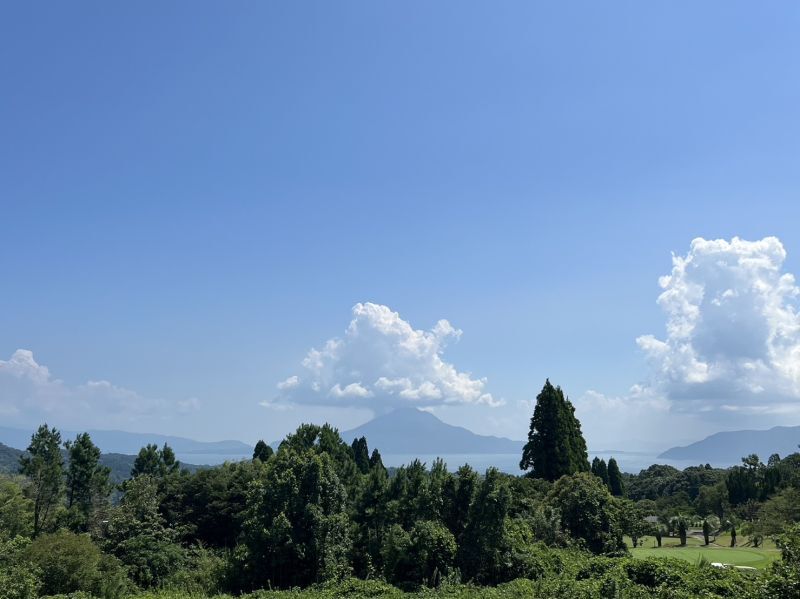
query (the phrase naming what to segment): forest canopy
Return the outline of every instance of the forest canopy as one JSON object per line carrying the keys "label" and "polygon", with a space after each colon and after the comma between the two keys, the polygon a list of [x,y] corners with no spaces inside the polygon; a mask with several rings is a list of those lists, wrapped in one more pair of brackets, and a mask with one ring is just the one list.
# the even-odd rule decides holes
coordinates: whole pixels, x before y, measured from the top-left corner
{"label": "forest canopy", "polygon": [[[18,474],[0,477],[0,599],[21,599],[75,593],[111,599],[145,592],[201,596],[306,589],[307,596],[399,596],[405,593],[449,593],[464,596],[665,597],[790,597],[800,589],[800,455],[770,456],[765,464],[755,455],[744,457],[740,466],[720,470],[704,464],[682,470],[656,464],[636,475],[621,472],[615,460],[590,459],[574,409],[561,389],[547,381],[537,399],[518,477],[492,469],[478,473],[466,463],[452,472],[439,458],[429,465],[416,460],[400,468],[386,469],[378,449],[361,436],[348,442],[330,425],[303,424],[274,449],[262,441],[256,445],[252,459],[193,471],[184,469],[169,446],[145,445],[133,461],[129,478],[116,485],[88,433],[64,440],[57,429],[42,424],[19,459]],[[754,571],[677,559],[683,548],[724,546],[763,553],[773,565]]]}

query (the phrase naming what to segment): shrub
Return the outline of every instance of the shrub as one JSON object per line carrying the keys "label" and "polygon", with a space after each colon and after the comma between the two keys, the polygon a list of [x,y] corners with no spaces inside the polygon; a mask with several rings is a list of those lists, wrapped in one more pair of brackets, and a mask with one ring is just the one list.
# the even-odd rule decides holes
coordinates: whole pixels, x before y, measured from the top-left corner
{"label": "shrub", "polygon": [[6,541],[0,540],[0,599],[34,599],[38,596],[38,592],[41,585],[38,569],[27,563],[24,558],[25,552],[30,544],[30,540],[23,537],[16,537]]}
{"label": "shrub", "polygon": [[55,533],[43,535],[34,540],[25,551],[25,558],[41,572],[41,592],[48,595],[65,594],[83,591],[105,599],[115,599],[124,595],[127,590],[124,573],[119,564],[114,558],[103,554],[87,535],[79,535],[64,530]]}

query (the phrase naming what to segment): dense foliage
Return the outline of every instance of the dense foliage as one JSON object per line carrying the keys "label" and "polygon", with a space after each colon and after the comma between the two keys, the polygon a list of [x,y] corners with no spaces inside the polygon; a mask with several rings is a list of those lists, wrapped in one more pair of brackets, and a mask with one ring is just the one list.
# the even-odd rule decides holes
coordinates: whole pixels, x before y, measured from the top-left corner
{"label": "dense foliage", "polygon": [[[428,466],[416,460],[390,473],[364,437],[347,442],[330,426],[302,425],[274,450],[265,443],[258,444],[251,460],[190,472],[181,467],[170,447],[145,446],[132,463],[130,477],[114,490],[99,451],[86,433],[64,443],[58,431],[43,424],[20,461],[21,474],[0,477],[0,599],[25,599],[56,594],[114,599],[145,592],[170,597],[252,593],[252,599],[288,597],[399,597],[403,595],[462,597],[791,597],[800,594],[800,455],[772,456],[766,464],[750,455],[739,466],[725,470],[702,466],[680,470],[656,464],[636,475],[622,474],[615,461],[588,460],[579,424],[563,391],[547,382],[538,399],[524,464],[532,466],[526,476],[513,476],[491,469],[479,474],[466,464],[452,473],[440,459]],[[745,572],[668,558],[632,556],[647,538],[649,545],[702,543],[708,546],[776,543],[784,557],[765,572]]]}
{"label": "dense foliage", "polygon": [[524,447],[520,466],[521,470],[530,470],[534,476],[553,482],[562,476],[590,470],[587,454],[587,447],[580,428],[580,423],[574,414],[574,407],[564,394],[560,387],[554,387],[548,379],[538,396],[531,421],[528,441]]}

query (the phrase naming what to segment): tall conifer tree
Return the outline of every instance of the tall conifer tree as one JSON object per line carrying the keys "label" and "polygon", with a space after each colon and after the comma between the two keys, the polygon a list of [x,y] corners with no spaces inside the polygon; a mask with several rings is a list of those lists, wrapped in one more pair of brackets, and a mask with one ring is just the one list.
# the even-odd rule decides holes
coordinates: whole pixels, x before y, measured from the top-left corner
{"label": "tall conifer tree", "polygon": [[608,469],[605,461],[599,457],[595,457],[592,462],[591,468],[591,472],[596,476],[600,478],[607,487],[609,487],[609,478]]}
{"label": "tall conifer tree", "polygon": [[58,430],[43,424],[31,438],[31,442],[27,449],[27,453],[20,458],[20,472],[31,478],[31,487],[30,491],[34,504],[34,513],[33,532],[35,536],[48,528],[55,511],[63,496],[63,461],[61,453],[61,436]]}
{"label": "tall conifer tree", "polygon": [[110,474],[110,468],[101,465],[99,461],[101,453],[100,449],[93,443],[88,433],[83,433],[78,435],[74,441],[66,441],[65,446],[69,458],[66,476],[67,508],[71,510],[74,515],[73,524],[80,532],[87,530],[92,512],[107,499],[111,491]]}
{"label": "tall conifer tree", "polygon": [[528,441],[524,447],[520,466],[521,470],[530,470],[532,476],[555,482],[561,476],[589,470],[589,465],[586,444],[581,431],[580,423],[574,414],[574,407],[564,394],[560,387],[554,387],[548,379],[537,398],[528,436]]}
{"label": "tall conifer tree", "polygon": [[366,438],[362,436],[353,440],[351,447],[352,448],[355,462],[359,470],[362,474],[366,474],[370,468],[370,460]]}
{"label": "tall conifer tree", "polygon": [[613,496],[624,496],[625,492],[623,478],[615,458],[611,457],[608,463],[608,468],[609,488]]}

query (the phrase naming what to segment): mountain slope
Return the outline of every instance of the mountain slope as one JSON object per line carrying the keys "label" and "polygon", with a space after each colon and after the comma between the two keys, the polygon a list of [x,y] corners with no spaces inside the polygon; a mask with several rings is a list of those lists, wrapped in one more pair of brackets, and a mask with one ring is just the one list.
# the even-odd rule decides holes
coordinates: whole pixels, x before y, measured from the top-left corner
{"label": "mountain slope", "polygon": [[376,448],[383,454],[498,454],[521,453],[523,442],[500,437],[478,435],[464,428],[444,423],[431,413],[411,408],[400,408],[372,420],[358,427],[342,433],[342,437],[348,442],[356,437],[365,436],[370,448]]}
{"label": "mountain slope", "polygon": [[[178,454],[210,454],[240,456],[252,454],[252,447],[242,442],[231,440],[212,442],[198,441],[182,437],[147,433],[134,433],[122,431],[89,430],[93,442],[105,453],[137,454],[142,447],[150,443],[162,446],[166,442]],[[33,432],[14,428],[0,427],[0,443],[19,449],[25,449],[29,444]],[[78,433],[73,431],[61,431],[63,440],[74,439]]]}
{"label": "mountain slope", "polygon": [[[109,467],[111,471],[110,478],[113,483],[119,483],[129,478],[136,456],[116,453],[102,453],[99,460],[101,465]],[[0,443],[0,473],[15,474],[19,471],[19,462],[20,458],[25,452]],[[193,472],[203,467],[181,462],[181,467],[189,471]],[[65,450],[62,450],[66,467],[67,456]]]}
{"label": "mountain slope", "polygon": [[5,473],[17,473],[19,466],[19,459],[23,452],[19,450],[0,443],[0,472]]}
{"label": "mountain slope", "polygon": [[714,434],[702,440],[686,446],[671,448],[659,455],[658,458],[681,460],[697,460],[703,462],[726,462],[732,464],[738,463],[742,457],[755,453],[765,462],[771,454],[778,453],[783,457],[791,453],[797,452],[800,441],[800,426],[787,427],[782,425],[766,430],[747,430],[723,432]]}

